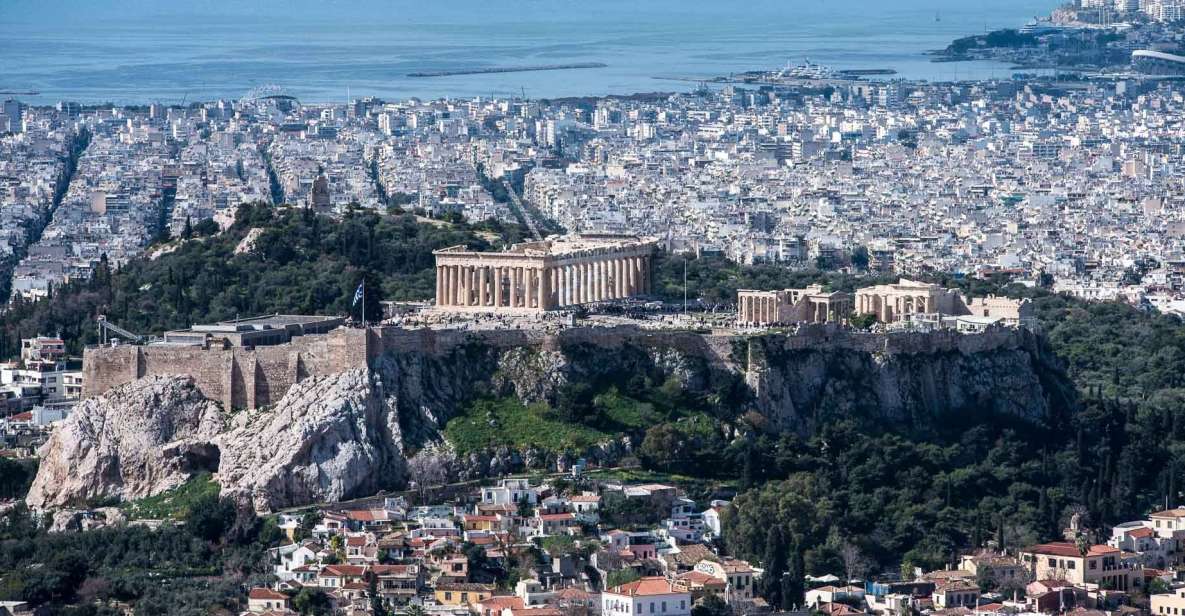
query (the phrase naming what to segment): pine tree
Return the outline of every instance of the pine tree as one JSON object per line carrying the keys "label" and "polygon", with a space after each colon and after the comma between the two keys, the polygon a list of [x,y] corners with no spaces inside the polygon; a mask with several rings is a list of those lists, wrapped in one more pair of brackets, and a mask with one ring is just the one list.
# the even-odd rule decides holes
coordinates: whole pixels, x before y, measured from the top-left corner
{"label": "pine tree", "polygon": [[[797,608],[803,605],[805,601],[805,561],[803,551],[801,547],[801,540],[797,540],[792,544],[788,565],[788,571],[784,578],[788,581],[783,587],[783,605],[785,609]],[[851,581],[847,580],[845,584]]]}
{"label": "pine tree", "polygon": [[785,541],[781,528],[775,525],[769,529],[767,534],[765,555],[762,563],[765,569],[762,579],[762,595],[771,606],[781,606],[783,602],[782,583],[781,579],[788,569],[786,559],[787,553]]}

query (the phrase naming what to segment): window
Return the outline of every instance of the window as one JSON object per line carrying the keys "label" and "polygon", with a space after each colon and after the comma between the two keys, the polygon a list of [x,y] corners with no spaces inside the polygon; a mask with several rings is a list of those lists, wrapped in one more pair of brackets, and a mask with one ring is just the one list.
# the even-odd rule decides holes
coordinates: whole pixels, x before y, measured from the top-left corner
{"label": "window", "polygon": [[452,599],[452,593],[450,592],[445,592],[445,600],[447,601],[451,601]]}
{"label": "window", "polygon": [[1073,560],[1070,560],[1066,561],[1066,567],[1068,570],[1072,570],[1076,569],[1076,564]]}
{"label": "window", "polygon": [[1090,561],[1089,564],[1089,569],[1093,570],[1097,569],[1097,561]]}

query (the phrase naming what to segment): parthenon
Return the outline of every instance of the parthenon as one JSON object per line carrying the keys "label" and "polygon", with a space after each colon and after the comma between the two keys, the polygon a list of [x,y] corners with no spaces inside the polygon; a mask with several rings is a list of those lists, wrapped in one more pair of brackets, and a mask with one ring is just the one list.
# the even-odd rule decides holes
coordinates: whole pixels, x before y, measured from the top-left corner
{"label": "parthenon", "polygon": [[464,246],[455,246],[436,251],[436,307],[442,310],[476,312],[539,312],[588,303],[621,299],[649,293],[651,283],[650,268],[655,242],[633,236],[581,234],[549,238],[545,240],[515,244],[501,252],[472,252]]}

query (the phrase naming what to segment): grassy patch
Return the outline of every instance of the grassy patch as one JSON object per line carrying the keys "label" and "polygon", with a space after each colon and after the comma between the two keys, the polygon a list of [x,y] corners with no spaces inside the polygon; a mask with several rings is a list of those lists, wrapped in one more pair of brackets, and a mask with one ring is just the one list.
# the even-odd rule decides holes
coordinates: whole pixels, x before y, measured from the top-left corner
{"label": "grassy patch", "polygon": [[182,519],[188,514],[192,505],[205,497],[218,495],[220,487],[208,473],[202,473],[192,478],[184,484],[161,494],[126,503],[121,507],[129,519]]}
{"label": "grassy patch", "polygon": [[610,390],[596,397],[594,403],[603,421],[616,427],[623,431],[628,430],[642,430],[666,419],[665,415],[657,410],[653,404],[639,401],[623,395],[614,387]]}
{"label": "grassy patch", "polygon": [[513,398],[493,399],[485,398],[473,402],[462,415],[452,418],[445,427],[445,438],[462,454],[500,446],[522,449],[531,446],[554,452],[568,451],[585,449],[601,441],[611,438],[610,434],[586,426],[569,424],[553,417],[545,404],[524,405]]}

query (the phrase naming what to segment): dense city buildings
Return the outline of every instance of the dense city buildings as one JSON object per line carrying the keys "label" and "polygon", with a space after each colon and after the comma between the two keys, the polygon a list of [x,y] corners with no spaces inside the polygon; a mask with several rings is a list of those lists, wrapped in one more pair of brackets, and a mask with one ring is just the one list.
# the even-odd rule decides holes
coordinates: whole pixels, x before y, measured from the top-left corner
{"label": "dense city buildings", "polygon": [[[1001,272],[1029,281],[1052,280],[1057,289],[1086,298],[1127,298],[1178,311],[1185,217],[1179,162],[1185,101],[1170,81],[1131,79],[1058,83],[1050,80],[941,83],[836,80],[824,88],[805,83],[653,97],[623,98],[576,104],[496,100],[384,102],[366,98],[349,105],[303,105],[291,98],[266,98],[174,108],[81,110],[23,109],[24,132],[7,136],[4,162],[28,189],[10,183],[2,216],[17,216],[26,229],[52,208],[54,180],[64,172],[71,136],[84,128],[92,135],[58,208],[15,272],[15,291],[30,296],[44,294],[50,285],[87,275],[104,255],[115,266],[128,260],[164,231],[174,238],[206,219],[229,225],[237,202],[274,200],[329,213],[355,208],[398,208],[438,217],[550,220],[572,233],[651,235],[664,250],[722,254],[736,261],[910,275],[943,272],[983,276]],[[7,242],[20,251],[20,233]]]}

